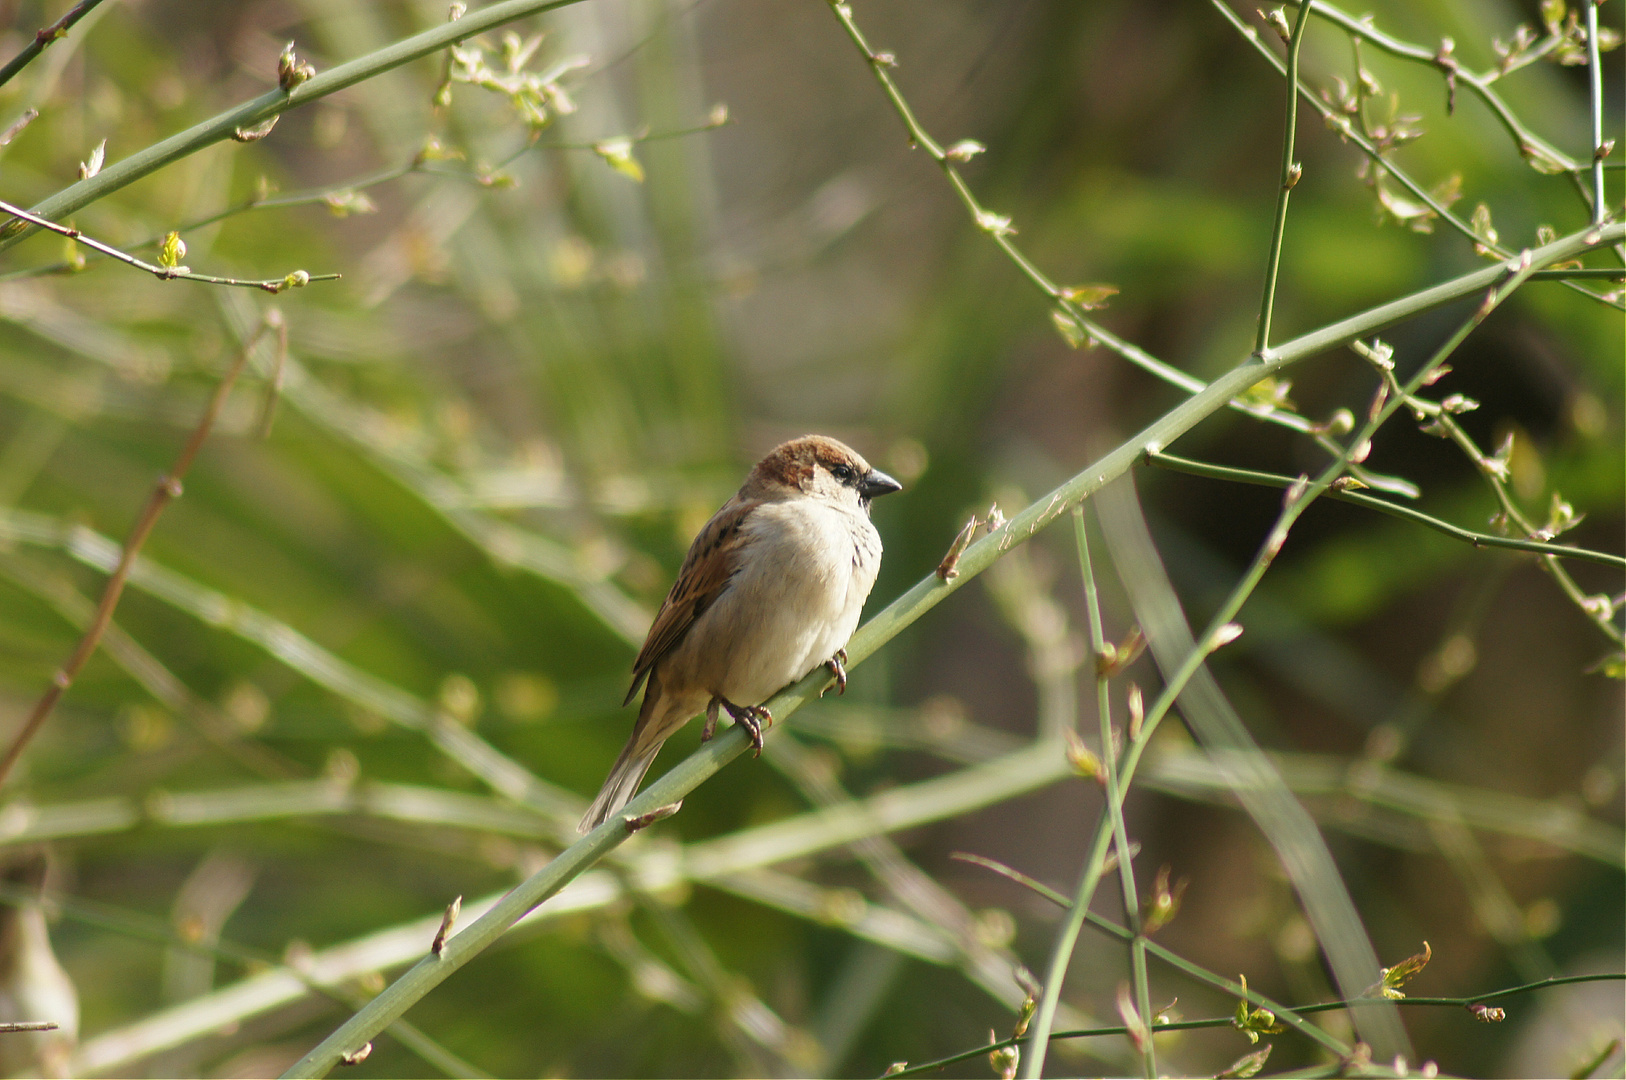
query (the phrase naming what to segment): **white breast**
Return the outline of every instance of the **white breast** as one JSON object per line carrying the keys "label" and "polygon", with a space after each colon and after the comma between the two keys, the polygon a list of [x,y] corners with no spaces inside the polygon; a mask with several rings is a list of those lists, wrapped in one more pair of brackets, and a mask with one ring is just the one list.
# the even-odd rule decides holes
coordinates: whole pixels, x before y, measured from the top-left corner
{"label": "white breast", "polygon": [[704,645],[704,656],[695,656],[711,690],[737,705],[758,704],[832,657],[851,637],[878,571],[883,545],[866,513],[821,500],[804,499],[763,505],[752,512],[741,527],[749,539],[747,556],[726,592],[699,619],[684,644]]}

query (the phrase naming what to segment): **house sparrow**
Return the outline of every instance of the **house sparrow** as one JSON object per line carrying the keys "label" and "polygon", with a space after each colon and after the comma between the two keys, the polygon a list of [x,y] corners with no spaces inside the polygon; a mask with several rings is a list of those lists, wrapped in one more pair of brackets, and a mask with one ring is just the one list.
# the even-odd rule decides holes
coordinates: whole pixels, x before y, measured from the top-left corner
{"label": "house sparrow", "polygon": [[870,500],[902,487],[837,440],[811,434],[777,446],[754,467],[742,487],[707,523],[696,538],[635,662],[626,705],[648,679],[633,733],[578,828],[584,835],[613,815],[632,798],[663,743],[695,715],[706,712],[703,741],[712,737],[720,707],[745,729],[760,754],[763,725],[773,720],[762,701],[821,665],[829,666],[840,690],[845,690],[845,648],[876,578],[882,554],[882,542],[869,517]]}

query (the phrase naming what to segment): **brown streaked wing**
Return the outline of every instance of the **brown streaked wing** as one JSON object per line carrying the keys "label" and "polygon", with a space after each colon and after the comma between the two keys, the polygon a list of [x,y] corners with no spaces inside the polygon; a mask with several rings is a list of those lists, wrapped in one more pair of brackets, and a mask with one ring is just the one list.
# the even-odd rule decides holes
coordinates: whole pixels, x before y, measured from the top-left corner
{"label": "brown streaked wing", "polygon": [[691,545],[677,579],[658,612],[644,644],[634,663],[632,682],[623,704],[630,703],[654,664],[674,648],[697,619],[727,587],[738,565],[745,538],[740,527],[747,514],[761,504],[760,500],[737,502],[731,500],[706,523]]}

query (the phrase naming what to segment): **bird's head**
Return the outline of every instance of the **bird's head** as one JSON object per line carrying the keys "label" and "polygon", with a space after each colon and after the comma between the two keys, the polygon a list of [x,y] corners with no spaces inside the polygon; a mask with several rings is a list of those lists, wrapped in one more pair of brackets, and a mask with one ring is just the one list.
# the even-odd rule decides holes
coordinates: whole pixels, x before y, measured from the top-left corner
{"label": "bird's head", "polygon": [[748,497],[776,501],[799,495],[858,507],[867,512],[871,499],[902,489],[901,484],[886,474],[873,468],[855,450],[828,436],[808,435],[782,443],[767,454],[753,469],[741,493]]}

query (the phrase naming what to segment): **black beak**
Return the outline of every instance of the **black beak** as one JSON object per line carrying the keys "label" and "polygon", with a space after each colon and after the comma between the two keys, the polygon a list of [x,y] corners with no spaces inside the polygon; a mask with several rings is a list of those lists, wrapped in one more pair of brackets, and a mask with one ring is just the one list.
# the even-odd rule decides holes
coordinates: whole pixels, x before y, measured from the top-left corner
{"label": "black beak", "polygon": [[892,493],[901,490],[902,486],[898,481],[878,470],[872,469],[862,477],[859,486],[860,493],[866,500]]}

